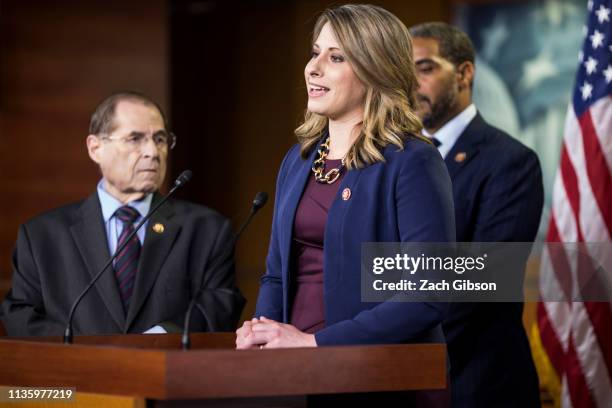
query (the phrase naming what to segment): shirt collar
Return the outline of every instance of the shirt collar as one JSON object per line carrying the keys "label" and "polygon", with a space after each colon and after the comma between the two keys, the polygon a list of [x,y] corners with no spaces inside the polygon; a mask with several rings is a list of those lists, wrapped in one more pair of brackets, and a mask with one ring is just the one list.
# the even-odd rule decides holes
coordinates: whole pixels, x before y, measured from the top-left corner
{"label": "shirt collar", "polygon": [[449,121],[436,132],[432,135],[424,130],[423,133],[430,138],[435,137],[441,143],[438,148],[442,157],[445,157],[452,148],[465,129],[477,114],[477,110],[474,104],[470,104],[468,107]]}
{"label": "shirt collar", "polygon": [[[125,205],[122,203],[106,191],[104,187],[104,179],[101,179],[97,186],[97,191],[101,206],[104,221],[106,224],[119,208]],[[152,202],[153,194],[151,193],[146,195],[143,199],[129,202],[127,205],[135,209],[139,212],[140,216],[139,218],[148,213]]]}

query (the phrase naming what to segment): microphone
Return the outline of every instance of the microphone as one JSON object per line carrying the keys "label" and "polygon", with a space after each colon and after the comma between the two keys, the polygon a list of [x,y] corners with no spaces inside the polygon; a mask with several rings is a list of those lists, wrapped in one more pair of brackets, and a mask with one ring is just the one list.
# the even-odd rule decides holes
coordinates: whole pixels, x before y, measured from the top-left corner
{"label": "microphone", "polygon": [[[253,200],[249,216],[248,216],[235,235],[231,244],[227,247],[230,254],[234,250],[239,237],[248,225],[254,216],[266,203],[269,195],[265,192],[258,192]],[[190,338],[190,329],[191,315],[193,310],[197,304],[197,300],[203,292],[205,287],[201,286],[191,300],[186,312],[182,338],[181,342],[183,350],[189,350],[191,345]],[[196,308],[205,316],[205,312],[199,307]],[[224,256],[228,255],[226,252]]]}
{"label": "microphone", "polygon": [[235,236],[234,243],[235,244],[237,240],[258,210],[262,208],[266,203],[269,195],[265,192],[261,191],[255,194],[256,195],[253,201],[249,216],[247,218],[241,226]]}
{"label": "microphone", "polygon": [[185,170],[176,179],[172,188],[148,213],[137,225],[135,229],[117,249],[104,266],[94,277],[77,298],[72,305],[65,330],[64,335],[64,344],[71,344],[73,341],[73,333],[72,322],[76,309],[86,294],[94,285],[100,277],[108,268],[128,243],[129,243],[139,230],[151,217],[168,199],[179,187],[181,187],[191,179],[193,173],[189,170]]}
{"label": "microphone", "polygon": [[263,207],[266,203],[268,198],[268,194],[265,192],[258,192],[255,197],[253,201],[253,207],[255,207],[255,211],[256,211]]}
{"label": "microphone", "polygon": [[[180,187],[187,183],[192,177],[193,174],[191,170],[185,170],[179,175],[175,181],[174,185],[176,189],[177,188]],[[168,194],[169,196],[172,192],[172,191]]]}

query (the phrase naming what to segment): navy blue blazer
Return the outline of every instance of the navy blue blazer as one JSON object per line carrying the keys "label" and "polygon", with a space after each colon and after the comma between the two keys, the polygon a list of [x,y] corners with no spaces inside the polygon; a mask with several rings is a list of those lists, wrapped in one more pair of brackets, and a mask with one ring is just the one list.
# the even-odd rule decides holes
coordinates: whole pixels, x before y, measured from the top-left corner
{"label": "navy blue blazer", "polygon": [[[489,125],[478,114],[461,135],[445,159],[453,185],[458,242],[529,242],[534,240],[539,224],[543,203],[542,175],[537,155],[518,141],[496,128]],[[540,407],[538,381],[522,319],[523,303],[453,303],[443,323],[451,367],[452,407]],[[523,274],[527,255],[510,259],[517,274]]]}
{"label": "navy blue blazer", "polygon": [[[361,302],[360,269],[361,243],[366,242],[452,242],[455,238],[455,226],[451,182],[442,158],[433,145],[413,137],[407,137],[403,151],[391,144],[383,150],[385,161],[347,172],[343,179],[328,214],[324,240],[324,295],[326,327],[315,334],[317,345],[393,343],[412,341],[443,341],[440,325],[448,307],[446,303],[420,303],[398,302],[368,303]],[[295,213],[309,176],[316,149],[305,160],[300,157],[299,145],[293,145],[283,161],[278,176],[272,230],[265,274],[262,278],[255,316],[262,316],[288,323],[292,301],[289,290],[292,277],[291,246]],[[341,199],[342,191],[347,188],[351,190],[350,200]]]}

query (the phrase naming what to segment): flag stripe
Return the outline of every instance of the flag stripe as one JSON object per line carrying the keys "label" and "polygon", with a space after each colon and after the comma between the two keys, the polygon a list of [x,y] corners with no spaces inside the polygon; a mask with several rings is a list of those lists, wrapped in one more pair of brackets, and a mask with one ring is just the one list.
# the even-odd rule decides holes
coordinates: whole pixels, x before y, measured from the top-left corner
{"label": "flag stripe", "polygon": [[584,152],[586,159],[586,167],[591,187],[601,215],[607,228],[608,236],[612,235],[612,182],[606,161],[596,135],[590,112],[588,110],[578,119],[582,133],[582,138],[584,145]]}
{"label": "flag stripe", "polygon": [[[571,327],[571,322],[567,317],[571,312],[571,303],[557,302],[544,302],[544,309],[547,314],[547,318],[561,346],[564,354],[569,346],[569,334]],[[561,375],[562,371],[558,374]]]}
{"label": "flag stripe", "polygon": [[564,373],[564,368],[562,363],[565,353],[553,326],[552,325],[543,302],[539,302],[536,309],[537,317],[542,343],[557,374],[560,378]]}
{"label": "flag stripe", "polygon": [[580,221],[579,217],[580,211],[580,192],[576,172],[570,160],[567,147],[563,142],[561,150],[561,158],[560,165],[564,189],[566,193],[568,201],[572,210],[572,215],[575,220],[577,241],[583,241],[582,234],[580,227]]}
{"label": "flag stripe", "polygon": [[592,124],[593,122],[596,137],[597,137],[608,167],[608,172],[612,173],[612,143],[610,143],[610,124],[612,124],[612,96],[608,96],[607,98],[603,98],[592,105],[591,110]]}
{"label": "flag stripe", "polygon": [[[605,363],[605,367],[602,368],[606,371],[609,387],[612,376],[612,348],[609,346],[612,345],[612,314],[609,304],[604,302],[585,302],[584,305],[588,314],[590,321],[594,323],[592,325],[599,347],[596,347],[601,354],[601,361]],[[612,395],[610,400],[612,403]]]}
{"label": "flag stripe", "polygon": [[566,408],[573,408],[569,393],[569,389],[567,385],[567,377],[564,376],[563,379],[562,386],[561,403],[561,407]]}
{"label": "flag stripe", "polygon": [[581,408],[592,408],[596,407],[593,400],[583,374],[581,365],[575,350],[573,336],[570,334],[568,351],[566,357],[565,377],[567,380],[567,384],[571,401],[573,406]]}
{"label": "flag stripe", "polygon": [[[606,364],[602,355],[602,345],[598,340],[595,329],[602,324],[596,324],[599,320],[588,314],[587,308],[600,305],[592,302],[576,302],[573,306],[573,312],[571,316],[572,322],[572,338],[577,357],[580,363],[584,377],[590,391],[591,396],[598,407],[605,407],[612,399],[612,388],[610,385],[610,378],[607,371]],[[594,310],[602,310],[598,306]]]}
{"label": "flag stripe", "polygon": [[[550,246],[545,248],[545,249],[549,255],[545,260],[549,263],[545,266],[550,270],[552,270],[552,274],[543,274],[545,278],[548,276],[555,281],[562,291],[564,298],[568,303],[572,298],[572,285],[570,264],[563,248]],[[548,242],[560,242],[559,234],[555,220],[551,216],[547,238]],[[551,298],[547,296],[546,299],[550,300]],[[550,253],[551,249],[555,253]]]}
{"label": "flag stripe", "polygon": [[578,242],[577,229],[574,221],[575,219],[572,212],[561,175],[561,171],[558,171],[555,179],[553,195],[552,212],[551,217],[553,216],[555,220],[559,220],[559,222],[555,222],[555,229],[558,233],[558,238],[556,241],[547,239],[548,242]]}

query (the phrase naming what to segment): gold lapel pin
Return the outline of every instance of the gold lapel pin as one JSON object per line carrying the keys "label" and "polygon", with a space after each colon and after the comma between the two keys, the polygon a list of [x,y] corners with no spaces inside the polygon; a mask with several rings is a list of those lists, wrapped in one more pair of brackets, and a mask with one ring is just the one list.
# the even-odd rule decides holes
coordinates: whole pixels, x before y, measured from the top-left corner
{"label": "gold lapel pin", "polygon": [[454,159],[455,161],[455,162],[459,163],[464,162],[467,156],[465,152],[459,152],[461,153],[457,153]]}
{"label": "gold lapel pin", "polygon": [[349,188],[345,188],[342,193],[342,199],[345,201],[349,200],[351,196],[351,190]]}
{"label": "gold lapel pin", "polygon": [[155,223],[152,228],[154,232],[159,233],[157,234],[161,234],[164,232],[165,228],[163,224],[159,223]]}

